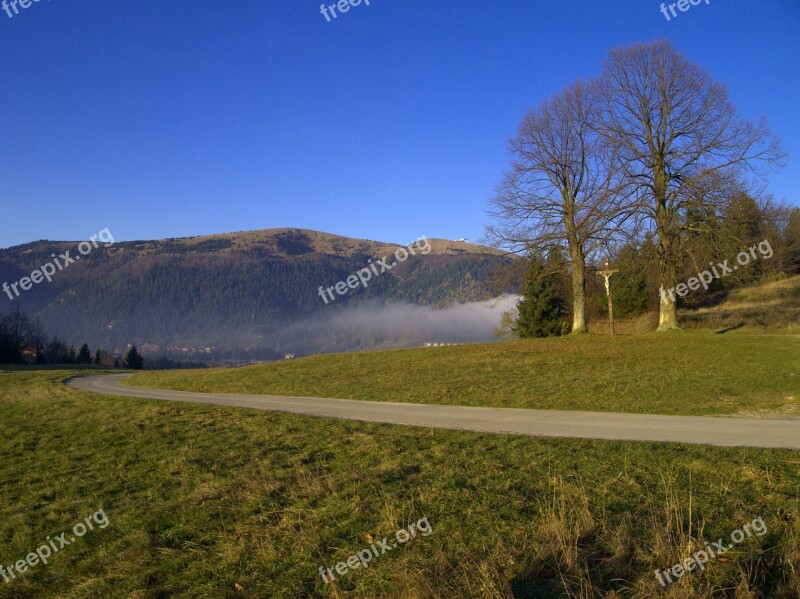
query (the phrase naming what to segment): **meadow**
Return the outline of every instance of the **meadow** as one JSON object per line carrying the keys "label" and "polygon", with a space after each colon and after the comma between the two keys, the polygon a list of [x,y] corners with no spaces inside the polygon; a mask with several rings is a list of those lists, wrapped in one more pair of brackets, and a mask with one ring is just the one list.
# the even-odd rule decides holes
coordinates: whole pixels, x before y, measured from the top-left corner
{"label": "meadow", "polygon": [[791,335],[727,333],[718,335],[708,330],[632,336],[583,336],[406,350],[320,355],[302,359],[235,369],[147,372],[128,379],[128,384],[146,387],[201,392],[223,392],[477,406],[694,415],[747,415],[800,416],[800,339]]}
{"label": "meadow", "polygon": [[[797,597],[800,590],[800,457],[796,452],[678,445],[513,437],[332,420],[248,410],[93,395],[64,387],[62,381],[80,370],[4,370],[0,380],[0,564],[10,565],[87,515],[103,509],[111,525],[93,531],[11,583],[0,582],[0,598],[185,597],[489,597]],[[662,589],[654,574],[761,516],[769,532],[749,539],[699,570]],[[317,572],[426,516],[433,531],[326,585]],[[384,376],[402,361],[402,352],[341,357],[343,363],[382,361]],[[432,361],[459,355],[462,349],[409,352],[425,368],[447,372]],[[782,346],[770,338],[756,346],[779,355]],[[370,369],[359,370],[364,388],[372,382]],[[578,340],[579,355],[592,341]],[[733,356],[747,355],[734,342]],[[551,360],[566,359],[548,350]],[[305,361],[280,366],[299,368]]]}

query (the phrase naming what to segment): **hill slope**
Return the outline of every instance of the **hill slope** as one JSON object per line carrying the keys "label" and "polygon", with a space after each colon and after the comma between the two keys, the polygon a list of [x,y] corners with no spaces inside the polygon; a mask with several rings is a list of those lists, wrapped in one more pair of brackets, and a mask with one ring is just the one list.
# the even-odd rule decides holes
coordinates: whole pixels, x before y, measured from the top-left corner
{"label": "hill slope", "polygon": [[[359,334],[320,342],[320,331],[301,327],[307,338],[297,328],[300,323],[323,323],[342,311],[357,307],[404,303],[440,309],[456,303],[486,300],[492,295],[489,285],[494,269],[511,261],[499,252],[469,243],[430,239],[430,251],[423,256],[420,252],[373,279],[368,284],[325,304],[318,293],[319,286],[330,287],[379,259],[390,255],[401,246],[298,229],[276,229],[200,237],[117,243],[109,247],[101,246],[54,276],[52,282],[36,285],[21,296],[26,313],[40,317],[48,329],[64,338],[120,350],[130,341],[153,351],[178,348],[215,346],[219,357],[237,354],[263,359],[280,356],[282,351],[328,351],[379,345],[384,339],[363,339]],[[40,241],[0,251],[0,281],[15,282],[69,249],[75,257],[77,242]],[[3,293],[0,313],[10,310],[11,301]],[[291,327],[294,344],[281,333]]]}
{"label": "hill slope", "polygon": [[722,291],[709,296],[700,308],[690,310],[686,309],[680,312],[681,325],[685,328],[709,328],[716,329],[757,328],[768,329],[772,332],[797,332],[800,325],[800,275],[785,279],[731,290]]}

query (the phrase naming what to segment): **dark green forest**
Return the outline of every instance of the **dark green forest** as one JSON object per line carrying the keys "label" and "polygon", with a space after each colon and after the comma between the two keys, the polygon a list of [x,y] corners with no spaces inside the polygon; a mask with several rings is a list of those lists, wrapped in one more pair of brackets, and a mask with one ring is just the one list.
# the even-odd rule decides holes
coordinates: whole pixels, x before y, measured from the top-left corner
{"label": "dark green forest", "polygon": [[[360,287],[326,305],[318,295],[318,288],[334,285],[382,256],[359,250],[339,254],[316,251],[299,235],[278,237],[273,245],[240,244],[235,235],[192,243],[181,240],[119,243],[107,248],[102,247],[56,274],[51,281],[35,285],[13,302],[6,295],[0,296],[0,315],[10,313],[17,302],[26,316],[37,321],[51,334],[71,342],[82,343],[120,353],[131,343],[160,350],[171,346],[214,347],[220,354],[229,355],[273,347],[272,337],[281,329],[304,319],[326,316],[347,306],[405,303],[441,308],[457,303],[485,300],[495,294],[489,284],[497,267],[509,264],[511,259],[488,253],[456,253],[416,255],[370,281],[367,288]],[[50,260],[51,256],[76,247],[72,243],[41,241],[0,251],[0,281],[15,282]],[[254,359],[277,358],[276,352],[259,353]]]}

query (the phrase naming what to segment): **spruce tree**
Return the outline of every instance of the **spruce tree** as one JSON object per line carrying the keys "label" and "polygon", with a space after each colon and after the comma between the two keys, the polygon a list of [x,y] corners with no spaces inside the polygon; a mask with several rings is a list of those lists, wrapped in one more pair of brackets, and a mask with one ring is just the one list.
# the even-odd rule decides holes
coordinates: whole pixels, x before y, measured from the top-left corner
{"label": "spruce tree", "polygon": [[559,297],[557,275],[549,272],[544,260],[539,256],[533,256],[523,282],[522,299],[517,305],[518,315],[517,323],[513,330],[522,338],[534,338],[560,336],[569,331],[569,325],[565,319],[567,312],[563,298]]}
{"label": "spruce tree", "polygon": [[786,249],[786,263],[785,265],[787,274],[792,275],[800,274],[800,208],[794,208],[790,215],[787,225],[784,232],[784,242]]}
{"label": "spruce tree", "polygon": [[92,361],[91,354],[87,343],[84,343],[79,350],[77,359],[77,363],[82,364],[90,364]]}
{"label": "spruce tree", "polygon": [[144,365],[144,361],[142,357],[134,345],[132,345],[128,350],[126,354],[123,362],[126,368],[131,369],[138,370],[142,369]]}
{"label": "spruce tree", "polygon": [[[721,234],[724,254],[720,259],[725,258],[734,259],[740,251],[745,251],[765,239],[765,221],[763,213],[755,200],[750,196],[744,193],[738,193],[732,198],[730,203],[723,209]],[[746,266],[741,267],[721,280],[723,286],[730,288],[755,283],[764,272],[765,266],[762,260],[755,260]]]}
{"label": "spruce tree", "polygon": [[76,363],[77,359],[77,354],[74,345],[70,344],[70,345],[64,358],[64,362],[68,364],[72,364]]}

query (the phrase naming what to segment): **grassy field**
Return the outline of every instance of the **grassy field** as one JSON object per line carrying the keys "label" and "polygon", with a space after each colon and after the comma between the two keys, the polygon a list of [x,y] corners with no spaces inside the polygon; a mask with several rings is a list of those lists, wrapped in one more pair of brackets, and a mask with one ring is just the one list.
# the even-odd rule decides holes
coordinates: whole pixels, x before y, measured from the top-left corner
{"label": "grassy field", "polygon": [[[255,411],[90,395],[64,387],[61,381],[76,371],[0,371],[0,564],[8,566],[102,507],[110,525],[93,531],[8,584],[0,580],[0,597],[139,598],[194,597],[459,597],[606,597],[798,597],[800,590],[800,456],[797,452],[511,437],[330,420]],[[702,541],[723,538],[760,516],[769,533],[748,539],[709,565],[662,590],[654,575],[702,548]],[[319,566],[331,566],[425,516],[433,531],[326,585],[318,574]]]}
{"label": "grassy field", "polygon": [[736,327],[741,327],[747,330],[760,330],[771,333],[800,334],[800,275],[789,278],[711,294],[704,298],[703,305],[697,309],[680,311],[682,326],[686,328],[712,328],[722,329]]}
{"label": "grassy field", "polygon": [[789,336],[765,336],[700,332],[683,332],[637,336],[558,338],[410,350],[324,355],[293,361],[233,369],[141,373],[128,381],[132,385],[179,390],[326,397],[362,400],[505,407],[673,414],[756,414],[800,417],[800,338]]}

